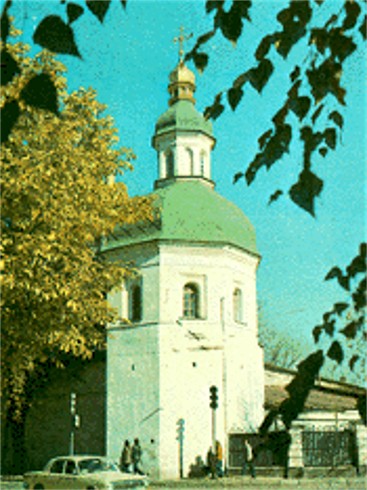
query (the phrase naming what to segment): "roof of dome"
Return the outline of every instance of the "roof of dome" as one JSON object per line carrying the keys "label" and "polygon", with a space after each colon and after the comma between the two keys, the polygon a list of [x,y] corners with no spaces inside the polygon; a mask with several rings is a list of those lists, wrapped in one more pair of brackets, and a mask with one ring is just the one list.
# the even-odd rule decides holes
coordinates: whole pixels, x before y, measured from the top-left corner
{"label": "roof of dome", "polygon": [[208,120],[205,119],[201,113],[197,111],[193,103],[187,100],[178,100],[159,117],[156,124],[155,136],[174,130],[175,131],[199,131],[213,137],[213,132],[212,123]]}
{"label": "roof of dome", "polygon": [[174,70],[170,73],[169,78],[170,82],[173,83],[181,82],[190,83],[194,85],[195,85],[195,76],[193,72],[182,62],[180,62]]}
{"label": "roof of dome", "polygon": [[203,182],[194,179],[192,180],[178,180],[170,185],[156,190],[152,195],[157,197],[154,205],[157,207],[159,217],[156,223],[145,228],[141,226],[127,229],[125,234],[123,229],[118,235],[117,242],[110,243],[110,246],[124,246],[156,240],[183,241],[192,243],[219,244],[230,244],[254,254],[258,255],[255,232],[254,228],[241,209],[223,197]]}

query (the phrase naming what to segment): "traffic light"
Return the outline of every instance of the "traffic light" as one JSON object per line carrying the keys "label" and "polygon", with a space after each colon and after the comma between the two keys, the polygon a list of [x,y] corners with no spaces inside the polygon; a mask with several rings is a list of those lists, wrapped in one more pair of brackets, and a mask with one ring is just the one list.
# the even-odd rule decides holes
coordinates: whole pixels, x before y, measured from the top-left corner
{"label": "traffic light", "polygon": [[210,408],[215,409],[219,408],[218,407],[218,388],[214,385],[210,387]]}
{"label": "traffic light", "polygon": [[70,401],[70,413],[73,415],[75,415],[76,411],[76,393],[72,392],[71,394]]}

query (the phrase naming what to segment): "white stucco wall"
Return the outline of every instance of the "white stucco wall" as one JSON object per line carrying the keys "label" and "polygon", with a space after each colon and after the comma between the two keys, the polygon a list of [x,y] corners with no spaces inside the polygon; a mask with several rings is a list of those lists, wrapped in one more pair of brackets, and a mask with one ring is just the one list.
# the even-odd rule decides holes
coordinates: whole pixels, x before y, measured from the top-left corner
{"label": "white stucco wall", "polygon": [[[211,151],[214,144],[214,140],[204,134],[187,134],[177,135],[173,133],[160,136],[156,138],[156,145],[158,160],[158,174],[160,179],[166,178],[167,174],[166,155],[168,150],[172,151],[174,158],[174,172],[175,176],[202,176],[211,180]],[[202,152],[205,156],[202,169],[201,156]],[[190,160],[188,149],[192,152],[192,163]]]}
{"label": "white stucco wall", "polygon": [[[179,474],[179,444],[177,438],[177,421],[184,418],[185,426],[183,450],[185,476],[199,455],[204,461],[212,439],[212,422],[209,404],[209,389],[213,384],[218,387],[219,405],[216,415],[217,439],[223,444],[226,455],[227,433],[256,430],[263,417],[264,391],[264,375],[262,349],[258,345],[257,334],[256,279],[257,258],[230,246],[196,244],[190,245],[162,243],[157,246],[131,247],[127,252],[128,259],[134,259],[142,279],[143,291],[143,318],[139,325],[111,327],[108,341],[108,407],[107,411],[108,455],[115,457],[119,455],[123,439],[140,438],[145,452],[144,469],[153,476],[163,478],[177,478]],[[183,286],[189,282],[196,282],[200,292],[200,318],[191,320],[183,319]],[[237,286],[243,291],[244,313],[242,323],[235,323],[233,313],[233,291]],[[124,294],[114,294],[112,300],[124,317]]]}

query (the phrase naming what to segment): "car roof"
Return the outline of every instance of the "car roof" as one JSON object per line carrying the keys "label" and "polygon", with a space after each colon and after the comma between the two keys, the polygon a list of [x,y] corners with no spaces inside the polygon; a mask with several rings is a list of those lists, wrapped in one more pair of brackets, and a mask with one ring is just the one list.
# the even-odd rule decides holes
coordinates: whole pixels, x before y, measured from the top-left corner
{"label": "car roof", "polygon": [[102,459],[104,460],[109,459],[104,456],[98,455],[64,455],[62,456],[58,456],[51,459],[50,462],[52,461],[59,460],[69,460],[71,459],[77,461],[87,459]]}

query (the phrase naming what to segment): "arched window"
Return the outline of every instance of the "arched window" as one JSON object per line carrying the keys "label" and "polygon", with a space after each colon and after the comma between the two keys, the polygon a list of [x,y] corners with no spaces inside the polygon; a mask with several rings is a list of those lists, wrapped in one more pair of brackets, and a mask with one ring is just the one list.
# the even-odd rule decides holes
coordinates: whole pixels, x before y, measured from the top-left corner
{"label": "arched window", "polygon": [[166,177],[169,178],[173,177],[174,175],[174,158],[173,154],[171,150],[167,150],[169,151],[166,154]]}
{"label": "arched window", "polygon": [[243,321],[242,300],[242,291],[238,288],[236,288],[233,293],[233,313],[234,321],[239,323]]}
{"label": "arched window", "polygon": [[197,285],[193,284],[194,283],[189,283],[184,286],[183,293],[183,317],[187,319],[193,319],[199,317],[199,291]]}
{"label": "arched window", "polygon": [[205,171],[205,167],[206,153],[203,151],[201,151],[200,156],[200,172],[201,176],[204,176]]}
{"label": "arched window", "polygon": [[194,157],[193,152],[190,148],[186,148],[186,152],[188,161],[188,171],[190,176],[193,176],[194,174]]}
{"label": "arched window", "polygon": [[131,309],[130,310],[131,314],[130,317],[131,321],[136,322],[137,322],[141,321],[142,317],[142,290],[140,285],[136,285],[131,288],[131,301],[130,305]]}

